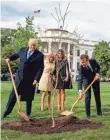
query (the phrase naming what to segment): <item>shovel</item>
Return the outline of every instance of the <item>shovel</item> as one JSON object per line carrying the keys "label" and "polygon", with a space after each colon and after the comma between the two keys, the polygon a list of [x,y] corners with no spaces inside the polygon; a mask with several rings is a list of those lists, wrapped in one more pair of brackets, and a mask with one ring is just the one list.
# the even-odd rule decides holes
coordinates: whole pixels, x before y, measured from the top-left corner
{"label": "shovel", "polygon": [[[73,114],[73,110],[72,112],[74,106],[79,102],[80,98],[78,98],[74,103],[71,108],[70,111],[67,110],[61,113],[61,115],[66,116],[72,115]],[[93,84],[96,80],[95,81],[95,77],[94,79],[90,84],[83,92],[82,94],[84,95],[87,91]]]}
{"label": "shovel", "polygon": [[17,100],[18,106],[18,112],[17,112],[20,117],[26,121],[30,121],[29,120],[28,116],[24,114],[24,113],[19,110],[21,110],[20,101],[19,101],[17,89],[14,81],[11,69],[10,64],[8,61],[8,66],[11,77],[14,88],[15,94]]}
{"label": "shovel", "polygon": [[54,102],[56,90],[56,88],[54,93],[53,91],[52,103],[52,127],[54,128],[55,127],[55,123],[54,112]]}

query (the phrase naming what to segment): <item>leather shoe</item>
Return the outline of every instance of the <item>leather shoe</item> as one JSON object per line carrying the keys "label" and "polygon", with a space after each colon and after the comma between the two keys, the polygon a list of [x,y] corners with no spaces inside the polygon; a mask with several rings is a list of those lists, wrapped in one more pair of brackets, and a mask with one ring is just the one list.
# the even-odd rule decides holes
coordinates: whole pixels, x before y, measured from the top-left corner
{"label": "leather shoe", "polygon": [[90,117],[91,116],[87,116],[86,120],[87,118],[89,121]]}
{"label": "leather shoe", "polygon": [[7,117],[7,114],[5,112],[1,117],[2,120],[3,118]]}
{"label": "leather shoe", "polygon": [[101,112],[96,115],[100,116],[103,116],[102,112]]}

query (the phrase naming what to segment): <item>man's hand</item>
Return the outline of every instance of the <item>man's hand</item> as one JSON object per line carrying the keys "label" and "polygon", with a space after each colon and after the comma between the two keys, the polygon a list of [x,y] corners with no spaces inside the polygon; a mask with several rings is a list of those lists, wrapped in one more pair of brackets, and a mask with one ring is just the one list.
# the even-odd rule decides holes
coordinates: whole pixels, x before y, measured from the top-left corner
{"label": "man's hand", "polygon": [[36,85],[38,82],[35,80],[34,79],[33,85]]}
{"label": "man's hand", "polygon": [[96,74],[94,79],[97,80],[101,77],[100,76],[98,73]]}
{"label": "man's hand", "polygon": [[10,59],[8,58],[6,59],[5,60],[7,64],[10,63]]}
{"label": "man's hand", "polygon": [[80,93],[79,94],[78,98],[81,99],[82,99],[83,95],[84,94]]}

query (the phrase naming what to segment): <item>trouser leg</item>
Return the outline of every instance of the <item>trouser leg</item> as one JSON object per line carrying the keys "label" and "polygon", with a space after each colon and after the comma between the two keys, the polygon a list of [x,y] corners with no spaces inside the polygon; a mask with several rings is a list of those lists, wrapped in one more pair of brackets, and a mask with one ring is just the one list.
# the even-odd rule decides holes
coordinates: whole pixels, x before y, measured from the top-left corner
{"label": "trouser leg", "polygon": [[32,104],[32,101],[26,101],[26,113],[29,117],[31,113]]}
{"label": "trouser leg", "polygon": [[15,105],[16,101],[16,97],[14,91],[14,89],[12,89],[12,92],[11,92],[6,106],[5,115],[9,115],[12,111]]}
{"label": "trouser leg", "polygon": [[[90,116],[90,108],[91,94],[91,88],[86,92],[85,97],[85,105],[86,115],[89,116]],[[83,83],[84,89],[86,89],[88,87],[89,83],[90,82],[86,81]]]}
{"label": "trouser leg", "polygon": [[97,113],[97,114],[101,114],[102,113],[101,109],[101,105],[100,92],[100,83],[101,82],[97,81],[93,84],[92,88],[93,87],[94,94],[96,103]]}

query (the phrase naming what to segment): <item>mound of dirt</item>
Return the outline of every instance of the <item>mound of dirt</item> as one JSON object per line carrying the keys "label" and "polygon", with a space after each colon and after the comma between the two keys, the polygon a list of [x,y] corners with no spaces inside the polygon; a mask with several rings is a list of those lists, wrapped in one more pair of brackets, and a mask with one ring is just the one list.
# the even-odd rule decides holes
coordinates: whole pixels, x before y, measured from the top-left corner
{"label": "mound of dirt", "polygon": [[47,119],[32,119],[28,122],[23,121],[19,122],[18,121],[14,122],[12,122],[6,123],[1,126],[2,129],[9,129],[19,131],[31,133],[38,134],[59,133],[63,132],[72,131],[77,131],[83,129],[97,129],[103,126],[103,124],[98,122],[94,122],[86,120],[81,120],[76,117],[72,117],[74,116],[70,117],[65,117],[55,118],[55,125],[54,129],[52,126],[52,122],[51,118]]}

